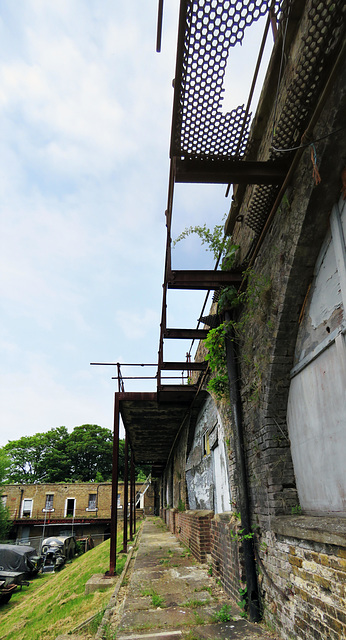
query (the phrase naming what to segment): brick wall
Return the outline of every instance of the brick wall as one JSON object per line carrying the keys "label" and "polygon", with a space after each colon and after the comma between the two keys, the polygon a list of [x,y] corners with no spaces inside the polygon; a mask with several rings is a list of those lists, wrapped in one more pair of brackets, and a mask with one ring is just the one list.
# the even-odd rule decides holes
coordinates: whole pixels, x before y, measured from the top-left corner
{"label": "brick wall", "polygon": [[207,554],[210,554],[211,528],[210,522],[213,517],[213,512],[208,510],[203,510],[179,512],[176,513],[176,535],[191,551],[195,558],[201,563],[205,563],[207,559]]}
{"label": "brick wall", "polygon": [[168,515],[169,519],[168,524],[169,530],[174,534],[176,533],[177,523],[177,518],[178,510],[176,509],[170,509]]}
{"label": "brick wall", "polygon": [[219,579],[226,593],[236,601],[239,600],[239,588],[245,584],[245,576],[243,562],[241,540],[239,534],[240,525],[239,520],[235,520],[231,513],[217,514],[211,521],[211,551],[213,576]]}
{"label": "brick wall", "polygon": [[280,636],[286,640],[293,638],[297,640],[339,640],[346,637],[346,547],[307,540],[301,540],[288,536],[271,534],[267,536],[268,542],[266,550],[261,552],[262,557],[265,556],[265,570],[261,575],[261,588],[266,604],[264,615],[266,622],[280,631]]}
{"label": "brick wall", "polygon": [[[75,518],[97,517],[102,518],[110,518],[112,488],[110,483],[84,483],[52,484],[37,484],[27,485],[13,484],[3,485],[2,490],[3,496],[6,496],[6,505],[9,509],[11,519],[21,518],[20,503],[23,507],[23,500],[28,499],[32,500],[32,519],[43,519],[47,493],[53,496],[53,510],[49,514],[50,520],[65,517],[66,505],[66,500],[70,498],[75,500]],[[154,489],[150,486],[144,497],[145,513],[152,513],[154,509]],[[88,511],[89,494],[97,494],[97,511]],[[120,504],[123,505],[124,483],[119,481],[118,490],[120,497]],[[139,482],[136,486],[136,492],[143,486]]]}

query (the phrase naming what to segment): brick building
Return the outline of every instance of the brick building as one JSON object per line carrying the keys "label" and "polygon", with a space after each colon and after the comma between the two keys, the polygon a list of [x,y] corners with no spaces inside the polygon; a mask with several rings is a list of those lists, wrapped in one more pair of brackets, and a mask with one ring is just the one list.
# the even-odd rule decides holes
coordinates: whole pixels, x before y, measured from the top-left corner
{"label": "brick building", "polygon": [[[91,536],[95,545],[110,537],[111,505],[111,499],[112,487],[110,482],[98,483],[21,484],[7,484],[2,487],[2,500],[8,508],[12,522],[11,538],[18,540],[29,540],[33,543],[41,538],[43,533],[46,537],[73,530],[77,537]],[[154,491],[152,483],[136,483],[137,505],[137,511],[139,518],[143,513],[150,514],[154,512]],[[120,522],[124,503],[124,483],[119,481],[118,492],[118,511]]]}

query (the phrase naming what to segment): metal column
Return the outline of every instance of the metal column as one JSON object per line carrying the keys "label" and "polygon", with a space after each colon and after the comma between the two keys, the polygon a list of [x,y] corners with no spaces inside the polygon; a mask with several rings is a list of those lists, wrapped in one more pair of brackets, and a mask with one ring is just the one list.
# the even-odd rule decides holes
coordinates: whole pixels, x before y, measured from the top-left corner
{"label": "metal column", "polygon": [[119,448],[119,394],[115,392],[114,420],[113,449],[112,485],[111,517],[111,531],[110,554],[110,562],[109,575],[113,577],[116,567],[116,557],[117,535],[117,509],[118,487],[118,470]]}
{"label": "metal column", "polygon": [[125,439],[124,456],[125,460],[124,463],[124,498],[123,513],[124,517],[123,530],[123,553],[127,553],[128,531],[128,436],[125,430]]}

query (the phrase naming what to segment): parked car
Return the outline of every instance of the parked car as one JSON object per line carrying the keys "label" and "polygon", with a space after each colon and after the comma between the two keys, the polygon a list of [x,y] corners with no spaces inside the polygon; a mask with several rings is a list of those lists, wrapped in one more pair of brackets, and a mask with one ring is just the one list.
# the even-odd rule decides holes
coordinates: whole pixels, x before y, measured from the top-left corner
{"label": "parked car", "polygon": [[11,585],[21,586],[30,584],[26,581],[37,574],[42,565],[42,557],[37,555],[37,552],[32,546],[24,545],[0,544],[0,588],[2,592],[1,602],[7,602],[15,590]]}
{"label": "parked car", "polygon": [[57,536],[53,537],[50,537],[43,540],[41,554],[42,552],[43,560],[42,572],[53,572],[60,569],[65,564],[66,560],[72,559],[74,557],[76,549],[76,541],[74,536]]}

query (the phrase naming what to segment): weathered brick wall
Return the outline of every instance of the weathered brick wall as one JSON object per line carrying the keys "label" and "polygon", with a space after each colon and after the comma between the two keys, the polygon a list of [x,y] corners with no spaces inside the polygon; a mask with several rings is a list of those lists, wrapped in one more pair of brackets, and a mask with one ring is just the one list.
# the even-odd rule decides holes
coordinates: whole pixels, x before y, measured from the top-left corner
{"label": "weathered brick wall", "polygon": [[245,580],[245,576],[243,564],[241,537],[239,533],[240,525],[239,521],[234,518],[231,513],[217,514],[211,521],[211,552],[213,576],[220,580],[225,592],[235,601],[239,601],[239,589],[244,586]]}
{"label": "weathered brick wall", "polygon": [[259,574],[264,605],[264,616],[267,623],[280,631],[280,636],[286,640],[305,640],[309,638],[316,640],[339,640],[346,637],[346,547],[299,539],[288,536],[267,533],[267,547],[262,543],[261,553],[264,570]]}
{"label": "weathered brick wall", "polygon": [[211,532],[211,520],[214,515],[212,511],[204,510],[197,511],[189,510],[191,511],[179,512],[177,513],[176,534],[179,540],[180,540],[189,548],[196,559],[201,563],[205,563],[207,559],[207,554],[210,554]]}
{"label": "weathered brick wall", "polygon": [[[70,498],[75,499],[75,518],[97,517],[101,518],[110,518],[111,504],[111,496],[112,490],[111,483],[84,483],[56,484],[52,483],[50,484],[39,484],[27,485],[23,484],[3,485],[3,495],[6,496],[6,505],[9,509],[11,518],[14,519],[20,517],[19,509],[24,499],[32,499],[32,518],[39,519],[45,518],[43,510],[45,507],[47,494],[53,495],[53,505],[54,511],[49,513],[49,519],[63,518],[65,515],[66,499]],[[154,502],[154,492],[150,487],[144,497],[144,505],[148,513],[153,512]],[[88,511],[89,494],[97,494],[97,511]],[[118,489],[120,496],[120,504],[123,505],[124,486],[124,482],[119,482]],[[141,482],[136,485],[136,492],[142,487]]]}

